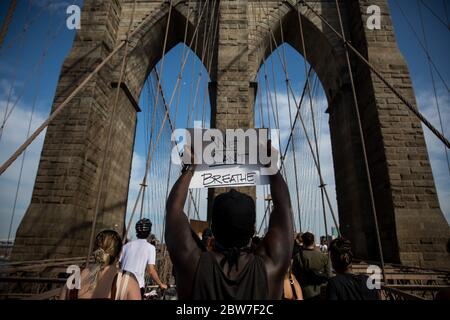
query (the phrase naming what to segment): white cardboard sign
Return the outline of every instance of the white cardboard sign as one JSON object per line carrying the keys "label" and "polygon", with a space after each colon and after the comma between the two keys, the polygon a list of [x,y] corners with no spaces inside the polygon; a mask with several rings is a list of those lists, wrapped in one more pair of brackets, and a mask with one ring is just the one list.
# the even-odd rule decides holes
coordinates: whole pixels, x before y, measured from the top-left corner
{"label": "white cardboard sign", "polygon": [[[196,168],[189,187],[192,188],[208,188],[235,187],[252,186],[269,184],[269,170],[260,161],[259,156],[255,158],[256,162],[249,161],[249,152],[255,152],[257,149],[250,150],[257,145],[259,149],[259,138],[253,139],[252,141],[244,139],[245,149],[240,151],[235,145],[229,146],[230,142],[225,137],[221,142],[225,147],[220,153],[216,150],[216,154],[220,154],[218,158],[220,162],[213,161],[208,163],[201,162],[196,165]],[[194,150],[197,160],[207,150],[211,140],[207,139],[203,139]],[[253,129],[259,134],[268,137],[268,129]],[[278,142],[277,137],[279,133],[276,130],[271,133],[272,141]],[[201,134],[205,138],[205,129],[195,132]],[[193,137],[194,133],[193,129],[187,129],[191,131],[190,135]],[[262,142],[265,147],[268,139],[265,138],[265,142]],[[273,148],[278,149],[278,145],[272,145]],[[279,168],[280,163],[278,158],[277,168]]]}
{"label": "white cardboard sign", "polygon": [[254,186],[268,184],[269,182],[269,176],[261,174],[261,166],[257,165],[221,164],[223,165],[215,165],[211,166],[205,165],[198,165],[195,171],[190,184],[190,188],[209,188],[232,187]]}

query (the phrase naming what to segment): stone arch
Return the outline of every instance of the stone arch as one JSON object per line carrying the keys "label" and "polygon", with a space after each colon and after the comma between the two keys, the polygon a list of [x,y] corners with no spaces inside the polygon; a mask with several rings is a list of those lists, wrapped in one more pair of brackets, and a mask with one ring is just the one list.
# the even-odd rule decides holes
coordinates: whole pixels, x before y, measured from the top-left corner
{"label": "stone arch", "polygon": [[[366,146],[384,258],[391,262],[405,262],[409,259],[418,259],[413,264],[427,265],[425,255],[412,252],[410,244],[421,246],[418,242],[440,243],[439,249],[429,257],[436,262],[435,256],[443,254],[445,237],[450,232],[437,202],[419,205],[407,194],[426,191],[405,187],[423,184],[412,179],[410,172],[432,172],[428,163],[425,169],[414,168],[413,158],[419,157],[428,161],[422,131],[413,131],[421,125],[394,99],[386,100],[386,88],[375,79],[368,68],[361,61],[354,59],[352,63],[356,92]],[[351,87],[342,41],[313,13],[300,7],[308,62],[315,70],[327,96],[329,120],[340,227],[343,235],[352,241],[355,256],[376,261],[379,256],[366,176]],[[379,40],[364,27],[366,2],[341,2],[345,33],[352,44],[388,78],[399,68],[409,83],[408,70],[395,41],[386,1],[376,2],[385,12],[383,34],[388,43]],[[289,0],[266,8],[266,21],[257,24],[254,42],[249,53],[252,58],[251,78],[254,79],[262,63],[271,53],[270,46],[272,29],[277,45],[281,44],[280,20],[282,25],[284,42],[289,44],[303,56],[297,8]],[[410,223],[411,219],[418,221],[424,211],[434,215],[444,225],[441,229],[436,223],[433,228],[440,228],[441,240],[412,240],[415,236],[400,227],[401,223]],[[334,2],[316,2],[319,11],[333,26],[336,30],[340,30]],[[397,84],[415,102],[411,85]],[[406,145],[418,147],[423,156],[407,155],[410,150]],[[393,141],[400,139],[405,132],[409,136],[410,142],[397,144]],[[407,121],[401,124],[403,131],[395,121]],[[404,163],[408,165],[408,169],[403,168]],[[399,199],[409,199],[404,202]]]}
{"label": "stone arch", "polygon": [[[132,29],[145,19],[147,25],[130,40],[131,51],[128,69],[120,90],[116,91],[121,58],[119,54],[98,73],[48,126],[31,202],[18,230],[12,256],[12,260],[32,260],[86,255],[90,226],[100,183],[100,169],[105,149],[104,141],[109,123],[113,123],[114,140],[109,150],[107,171],[101,197],[102,210],[96,229],[107,228],[123,229],[127,198],[140,90],[148,73],[158,60],[164,25],[168,15],[169,0],[137,0],[136,19]],[[420,266],[448,268],[450,262],[444,248],[450,232],[439,206],[421,124],[362,62],[352,60],[358,101],[365,135],[379,223],[387,261]],[[220,128],[253,127],[253,109],[255,94],[254,78],[268,47],[267,31],[271,28],[276,34],[280,11],[286,41],[300,52],[294,0],[217,0],[219,12],[212,12],[219,22],[213,54],[213,63],[210,74],[211,125]],[[353,242],[356,257],[378,260],[373,219],[368,203],[367,188],[357,128],[354,115],[352,94],[343,58],[344,48],[338,38],[312,13],[302,8],[309,60],[319,76],[328,98],[332,147],[341,229]],[[61,70],[53,109],[67,97],[80,79],[110,54],[115,46],[123,40],[131,17],[133,0],[106,1],[84,0],[80,29]],[[349,0],[340,2],[347,37],[360,52],[411,101],[415,100],[407,66],[397,46],[386,0]],[[189,3],[193,13],[189,21],[189,33],[191,37],[201,4],[212,2],[202,0],[174,1],[173,20],[167,51],[180,41]],[[381,8],[383,24],[381,30],[366,30],[367,6],[376,4]],[[339,31],[334,1],[314,1],[316,8]],[[115,92],[119,92],[119,108],[114,122],[110,122]],[[259,56],[258,49],[262,44],[263,54]],[[199,47],[193,49],[199,56]]]}
{"label": "stone arch", "polygon": [[[312,67],[316,73],[325,91],[328,101],[331,101],[342,85],[348,78],[348,74],[345,62],[344,52],[336,35],[324,29],[320,21],[302,7],[300,11],[305,43],[307,61]],[[259,36],[255,46],[263,49],[253,51],[255,64],[250,77],[254,78],[262,64],[283,42],[288,44],[294,48],[299,54],[305,57],[301,41],[299,20],[297,8],[287,3],[283,3],[279,10],[279,14],[275,15],[267,24],[261,26],[262,31]]]}
{"label": "stone arch", "polygon": [[[133,47],[128,55],[127,62],[127,73],[133,75],[128,80],[130,91],[139,96],[140,92],[149,73],[161,59],[163,55],[167,53],[173,48],[180,43],[184,43],[188,48],[191,43],[190,49],[203,63],[203,67],[207,68],[205,63],[209,58],[207,49],[202,47],[203,40],[203,33],[199,31],[205,26],[205,20],[197,21],[196,17],[198,8],[194,7],[188,8],[186,1],[180,1],[172,8],[168,30],[165,53],[163,50],[166,28],[169,16],[169,9],[161,18],[149,21],[135,37],[131,40]],[[198,26],[198,31],[194,40],[193,39],[197,24]],[[186,41],[184,41],[185,28],[187,28],[186,37]]]}
{"label": "stone arch", "polygon": [[[369,204],[367,180],[365,174],[361,146],[356,124],[356,117],[354,113],[351,86],[342,43],[333,32],[326,27],[309,11],[301,6],[300,11],[308,62],[317,74],[325,93],[328,104],[329,123],[339,216],[344,235],[352,240],[354,249],[357,255],[362,257],[366,255],[372,257],[377,257],[377,245],[375,237],[368,237],[367,234],[374,235],[373,220]],[[255,49],[250,53],[254,55],[252,61],[254,62],[251,77],[255,78],[263,62],[271,55],[275,54],[275,49],[284,43],[288,44],[301,55],[305,58],[300,36],[299,18],[297,8],[287,3],[283,3],[276,9],[277,13],[272,15],[268,22],[259,26],[260,32],[256,35]],[[398,261],[395,233],[385,233],[383,243],[389,243],[393,246],[386,245],[385,254],[390,261]],[[317,10],[326,16],[331,14],[334,9],[334,3],[319,3]],[[349,225],[348,220],[358,220],[358,230],[346,230],[345,226]],[[393,216],[387,214],[378,206],[384,220],[392,221]],[[288,70],[288,74],[305,71],[301,70]],[[383,203],[385,209],[393,204],[387,204],[388,200]]]}
{"label": "stone arch", "polygon": [[[120,72],[123,50],[120,50],[80,93],[48,128],[31,203],[17,231],[16,242],[12,255],[14,260],[30,260],[66,256],[78,256],[86,254],[100,177],[101,160],[105,147],[106,134]],[[129,41],[129,50],[126,68],[119,92],[118,106],[113,125],[113,140],[107,156],[108,162],[106,166],[96,230],[114,229],[121,233],[125,225],[125,214],[137,117],[139,96],[149,73],[161,58],[165,31],[169,14],[168,1],[139,2],[130,33],[143,21],[148,21]],[[82,23],[84,27],[78,32],[71,50],[66,58],[61,73],[53,108],[68,95],[80,76],[89,73],[95,65],[104,59],[125,37],[131,17],[133,1],[101,2],[94,0],[85,0],[82,13]],[[187,23],[187,44],[191,41],[197,21],[196,9],[201,2],[191,1],[191,19],[187,19],[187,1],[174,1],[167,39],[166,53],[184,40],[184,30]],[[201,58],[201,45],[191,47],[194,54]],[[50,150],[65,150],[64,161],[56,160],[61,156]],[[28,250],[32,238],[36,250]],[[201,34],[197,43],[202,44]],[[37,220],[39,227],[34,229]],[[53,227],[56,222],[58,229]],[[42,187],[48,191],[42,192]]]}

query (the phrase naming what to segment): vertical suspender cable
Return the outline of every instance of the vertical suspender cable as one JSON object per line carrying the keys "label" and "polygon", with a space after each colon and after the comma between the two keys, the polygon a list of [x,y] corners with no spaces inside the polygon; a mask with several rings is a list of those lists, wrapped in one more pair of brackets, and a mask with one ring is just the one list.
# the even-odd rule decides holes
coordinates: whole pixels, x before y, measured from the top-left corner
{"label": "vertical suspender cable", "polygon": [[[309,98],[311,115],[312,117],[313,133],[315,144],[316,153],[319,175],[321,175],[320,155],[319,153],[317,133],[315,120],[311,92],[311,88],[308,80],[307,83],[307,90]],[[307,63],[308,57],[304,37],[304,32],[302,23],[302,19],[298,2],[297,5],[297,12],[299,27],[300,28],[301,42],[304,55],[304,63],[305,77],[309,76],[308,75],[307,67]],[[320,187],[322,206],[324,222],[325,232],[326,239],[328,239],[328,233],[326,217],[326,210],[324,196],[324,188],[325,186],[322,182],[319,187]]]}
{"label": "vertical suspender cable", "polygon": [[427,57],[429,62],[433,67],[433,68],[448,92],[450,92],[450,89],[447,84],[441,73],[434,63],[432,58],[427,48],[421,40],[414,27],[397,0],[394,0],[394,2],[397,6],[401,14],[408,25],[421,48]]}
{"label": "vertical suspender cable", "polygon": [[[294,167],[295,183],[296,192],[297,206],[297,213],[299,217],[299,231],[302,232],[302,224],[300,216],[300,202],[299,197],[298,178],[297,163],[296,159],[295,144],[295,140],[293,139],[292,147],[293,163]],[[288,109],[289,117],[291,132],[292,132],[293,125],[291,111],[289,84],[290,82],[287,71],[286,58],[285,48],[283,45],[282,51],[283,55],[282,56],[285,67],[285,74],[286,88],[288,99]],[[281,42],[284,43],[284,33],[281,19],[280,15],[279,19],[281,39]]]}
{"label": "vertical suspender cable", "polygon": [[[420,20],[422,32],[423,36],[424,44],[427,54],[427,59],[433,90],[434,96],[440,127],[442,133],[444,133],[444,131],[441,113],[439,101],[437,93],[433,70],[432,67],[432,63],[429,53],[428,55],[429,50],[428,45],[423,18],[419,0],[417,0],[417,3]],[[447,148],[444,146],[444,151],[447,163],[447,167],[450,175],[450,164],[448,152]]]}
{"label": "vertical suspender cable", "polygon": [[90,264],[89,263],[89,259],[93,246],[94,239],[95,235],[95,230],[97,219],[98,213],[100,209],[101,203],[101,198],[103,191],[103,187],[105,171],[109,149],[111,141],[113,129],[114,120],[120,93],[121,85],[125,71],[126,63],[128,52],[129,41],[128,40],[131,28],[134,21],[135,9],[137,0],[134,0],[133,5],[132,14],[126,35],[126,37],[119,78],[116,90],[111,113],[109,123],[106,142],[102,162],[99,180],[99,184],[97,193],[96,204],[94,209],[94,213],[92,222],[90,238],[88,250],[86,260],[86,265]]}
{"label": "vertical suspender cable", "polygon": [[[24,41],[23,37],[19,42],[17,49],[17,53],[14,61],[13,68],[13,73],[8,92],[8,96],[5,105],[5,110],[3,118],[0,129],[0,140],[1,140],[6,122],[8,118],[10,104],[17,78],[18,74],[18,66],[20,62],[20,53],[23,51]],[[12,9],[11,13],[8,9],[8,14],[5,19],[5,23],[2,27],[7,29],[1,31],[6,33],[15,7],[15,3],[11,3],[9,9]],[[28,20],[29,13],[31,6],[31,1],[28,1],[27,11],[26,16],[26,20]],[[27,21],[25,21],[22,31],[24,34],[28,29]],[[29,74],[30,78],[33,74]],[[15,104],[11,107],[14,108]],[[0,40],[3,41],[3,39]]]}
{"label": "vertical suspender cable", "polygon": [[[368,160],[367,156],[363,130],[359,110],[359,106],[353,77],[353,73],[348,50],[347,45],[345,45],[345,54],[347,67],[351,84],[354,107],[354,110],[356,115],[360,140],[362,149],[364,164],[368,187],[372,212],[374,221],[375,228],[380,259],[383,275],[384,281],[386,281],[384,259],[379,228],[378,224],[377,213],[375,205],[375,201],[373,193],[371,177],[370,173]],[[346,44],[346,38],[341,15],[339,4],[339,0],[335,0],[337,13],[338,15],[341,32],[343,39]]]}
{"label": "vertical suspender cable", "polygon": [[[20,155],[37,137],[62,111],[68,104],[84,87],[115,55],[118,52],[124,47],[126,41],[121,41],[92,71],[86,74],[75,88],[59,105],[55,107],[53,112],[50,115],[30,136],[11,156],[11,157],[2,164],[0,168],[0,175],[2,175],[7,169]],[[151,15],[142,21],[130,34],[130,38],[139,32],[146,24],[151,17]]]}
{"label": "vertical suspender cable", "polygon": [[429,6],[422,0],[420,0],[424,6],[425,7],[429,10],[432,15],[436,17],[436,18],[443,26],[447,28],[448,31],[450,31],[450,24],[448,24],[448,16],[446,12],[447,22],[447,23]]}
{"label": "vertical suspender cable", "polygon": [[[160,128],[157,135],[156,140],[153,146],[152,150],[148,150],[147,156],[146,167],[146,172],[148,172],[149,166],[151,162],[152,155],[153,155],[157,146],[163,130],[165,122],[169,115],[170,107],[172,103],[177,90],[181,80],[181,76],[183,72],[186,65],[187,60],[189,56],[189,50],[184,58],[183,56],[183,61],[181,67],[180,73],[178,74],[174,89],[173,89],[171,97]],[[139,201],[142,188],[140,188],[140,191],[136,200],[129,222],[128,226],[125,232],[124,237],[125,238],[129,231],[131,224],[131,222],[134,216],[138,201]],[[198,31],[199,25],[198,22],[194,31],[193,39]],[[159,80],[158,82],[157,97],[161,89],[161,84]],[[200,14],[200,17],[203,16],[205,6],[204,5]],[[192,38],[188,47],[192,47],[193,41]],[[170,3],[170,7],[169,11],[171,11],[172,5],[172,0]],[[164,43],[166,43],[167,37],[167,32],[166,34]],[[169,19],[166,26],[168,29],[169,23]],[[162,50],[165,51],[165,46]],[[168,18],[170,18],[170,13]]]}
{"label": "vertical suspender cable", "polygon": [[[293,126],[291,129],[291,136],[292,134],[292,130],[295,126],[297,119],[299,119],[307,141],[316,169],[318,168],[317,161],[312,144],[310,139],[304,122],[302,117],[300,113],[300,109],[303,102],[297,103],[292,87],[289,82],[289,88],[293,95],[294,102],[297,107],[297,111]],[[325,187],[325,197],[327,201],[334,223],[338,231],[340,236],[340,231],[337,220],[327,191]],[[283,62],[281,57],[278,51],[277,51],[283,70],[286,75],[287,69],[286,71],[286,66]],[[319,173],[320,183],[324,185],[323,178]],[[275,35],[271,33],[272,38],[275,44],[276,42]],[[306,85],[303,90],[302,98],[306,89]]]}
{"label": "vertical suspender cable", "polygon": [[384,76],[365,58],[362,54],[347,41],[343,35],[336,30],[323,16],[316,11],[304,0],[298,0],[304,5],[310,9],[335,35],[342,40],[346,47],[350,49],[377,77],[377,78],[383,82],[388,89],[395,94],[400,101],[436,136],[447,148],[450,148],[450,141],[425,118],[394,86],[388,82]]}

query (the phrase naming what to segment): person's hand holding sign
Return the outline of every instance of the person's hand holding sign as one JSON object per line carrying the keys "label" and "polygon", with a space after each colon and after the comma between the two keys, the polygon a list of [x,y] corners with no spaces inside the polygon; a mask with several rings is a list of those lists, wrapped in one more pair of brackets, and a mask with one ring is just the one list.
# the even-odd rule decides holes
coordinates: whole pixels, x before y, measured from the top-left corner
{"label": "person's hand holding sign", "polygon": [[189,172],[193,174],[195,171],[196,163],[196,159],[193,145],[185,144],[184,147],[184,151],[182,156],[181,156],[183,163],[182,173]]}
{"label": "person's hand holding sign", "polygon": [[[266,146],[260,144],[260,148],[265,148],[267,153],[267,159],[261,159],[264,166],[261,171],[261,174],[266,175],[273,175],[277,173],[279,168],[278,169],[278,164],[279,154],[278,150],[272,146],[272,140],[269,139]],[[263,163],[266,162],[268,163]]]}

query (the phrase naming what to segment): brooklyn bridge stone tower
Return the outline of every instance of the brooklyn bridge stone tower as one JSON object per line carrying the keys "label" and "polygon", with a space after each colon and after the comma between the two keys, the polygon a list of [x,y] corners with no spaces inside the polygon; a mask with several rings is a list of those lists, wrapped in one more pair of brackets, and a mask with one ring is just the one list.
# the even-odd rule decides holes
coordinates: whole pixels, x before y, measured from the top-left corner
{"label": "brooklyn bridge stone tower", "polygon": [[[318,75],[327,97],[340,227],[343,235],[351,240],[358,258],[379,260],[375,229],[353,103],[351,85],[342,41],[307,7],[292,0],[210,0],[204,13],[205,0],[138,0],[133,14],[134,0],[85,0],[81,11],[81,27],[63,64],[54,101],[53,108],[65,99],[83,75],[90,72],[124,40],[132,17],[131,32],[141,24],[140,30],[128,39],[128,56],[123,80],[119,82],[119,71],[124,50],[120,50],[75,97],[47,129],[31,202],[18,230],[12,255],[12,260],[29,260],[83,256],[87,254],[92,223],[100,181],[100,170],[115,92],[120,82],[118,106],[112,126],[112,141],[105,170],[96,229],[111,228],[122,231],[124,226],[139,99],[145,79],[162,56],[166,39],[166,52],[184,40],[184,30],[187,23],[187,44],[191,40],[198,24],[198,45],[206,35],[202,27],[209,18],[218,19],[218,28],[214,32],[213,46],[207,53],[211,61],[210,75],[211,125],[218,128],[252,127],[256,91],[255,78],[262,61],[271,53],[270,47],[286,42],[303,54],[297,10],[300,11],[308,61]],[[450,267],[449,257],[445,251],[445,243],[449,236],[449,227],[440,209],[421,124],[418,120],[364,63],[352,56],[352,65],[366,146],[385,261],[425,267]],[[406,62],[398,48],[386,0],[341,0],[340,5],[346,37],[410,102],[416,102]],[[308,1],[335,29],[340,30],[335,1]],[[381,29],[370,30],[366,27],[367,9],[372,4],[381,8]],[[200,56],[200,47],[193,45],[192,50]]]}

